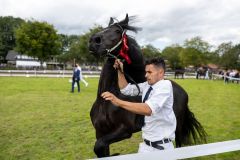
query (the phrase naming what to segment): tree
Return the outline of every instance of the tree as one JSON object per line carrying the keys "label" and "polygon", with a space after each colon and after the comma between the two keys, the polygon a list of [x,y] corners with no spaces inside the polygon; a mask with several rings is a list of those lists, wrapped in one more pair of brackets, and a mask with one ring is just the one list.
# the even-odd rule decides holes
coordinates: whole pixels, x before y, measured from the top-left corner
{"label": "tree", "polygon": [[206,65],[208,63],[212,63],[211,60],[216,56],[213,54],[214,53],[210,51],[212,47],[208,42],[202,40],[201,37],[194,37],[189,40],[185,40],[184,45],[183,45],[185,49],[182,51],[181,55],[181,59],[184,65],[193,65],[196,67],[198,67],[202,65]]}
{"label": "tree", "polygon": [[171,45],[173,46],[166,47],[162,52],[163,57],[167,60],[168,60],[168,63],[172,69],[179,69],[184,67],[182,63],[181,62],[180,58],[180,54],[183,48],[181,46],[177,45]]}
{"label": "tree", "polygon": [[60,40],[62,44],[61,53],[63,53],[63,54],[68,52],[70,48],[70,46],[74,43],[75,43],[79,40],[80,36],[78,35],[71,35],[59,34]]}
{"label": "tree", "polygon": [[29,55],[27,56],[37,57],[41,63],[41,67],[43,63],[43,62],[49,60],[52,56],[60,54],[61,47],[61,43],[54,27],[45,22],[29,21],[27,22],[22,24],[16,31],[16,39],[17,45],[16,50],[21,53],[24,54]]}
{"label": "tree", "polygon": [[69,53],[69,58],[73,60],[74,59],[79,62],[82,63],[98,63],[104,59],[96,59],[90,52],[89,54],[88,45],[89,39],[92,34],[99,32],[102,28],[101,26],[95,25],[95,26],[88,31],[88,32],[83,35],[80,36],[79,39],[70,45]]}
{"label": "tree", "polygon": [[142,46],[142,51],[145,58],[146,59],[148,59],[154,57],[160,56],[161,54],[160,50],[156,48],[150,44],[147,45],[143,47]]}
{"label": "tree", "polygon": [[[215,53],[217,57],[216,60],[216,64],[220,65],[218,66],[223,66],[223,63],[226,67],[226,65],[225,61],[229,61],[228,60],[229,57],[225,57],[227,56],[225,54],[230,51],[233,47],[233,46],[232,42],[229,42],[225,43],[221,43],[214,52]],[[225,55],[224,57],[222,56]]]}
{"label": "tree", "polygon": [[60,40],[62,44],[61,50],[61,54],[56,57],[57,58],[59,62],[61,62],[65,64],[68,62],[73,60],[74,58],[70,53],[70,49],[71,45],[75,44],[76,42],[77,44],[80,38],[80,36],[78,35],[69,35],[59,34]]}
{"label": "tree", "polygon": [[180,55],[180,59],[181,63],[185,66],[193,65],[196,68],[202,65],[203,63],[202,53],[198,50],[194,48],[185,48],[181,50]]}
{"label": "tree", "polygon": [[233,46],[232,42],[227,42],[229,43],[221,43],[217,48],[215,51],[219,56],[221,56],[227,52],[231,49],[233,48]]}
{"label": "tree", "polygon": [[24,21],[24,20],[20,18],[16,18],[9,16],[5,17],[0,17],[0,63],[2,62],[6,62],[5,58],[9,50],[13,50],[16,45],[16,41],[14,32]]}
{"label": "tree", "polygon": [[197,36],[197,37],[192,38],[189,40],[185,40],[184,45],[185,48],[193,48],[199,51],[200,52],[205,53],[209,52],[212,46],[208,44],[210,43],[207,42],[202,40],[201,37]]}
{"label": "tree", "polygon": [[240,69],[240,44],[238,44],[234,46],[225,52],[223,54],[221,57],[221,64],[224,68],[229,69]]}

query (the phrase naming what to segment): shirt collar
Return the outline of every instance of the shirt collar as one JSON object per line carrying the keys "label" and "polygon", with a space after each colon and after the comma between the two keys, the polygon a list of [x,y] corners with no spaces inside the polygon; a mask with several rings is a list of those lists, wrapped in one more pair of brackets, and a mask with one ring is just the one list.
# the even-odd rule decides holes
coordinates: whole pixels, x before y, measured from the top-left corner
{"label": "shirt collar", "polygon": [[159,88],[157,87],[161,84],[159,83],[162,83],[164,79],[162,79],[160,80],[154,84],[152,85],[151,85],[153,89]]}

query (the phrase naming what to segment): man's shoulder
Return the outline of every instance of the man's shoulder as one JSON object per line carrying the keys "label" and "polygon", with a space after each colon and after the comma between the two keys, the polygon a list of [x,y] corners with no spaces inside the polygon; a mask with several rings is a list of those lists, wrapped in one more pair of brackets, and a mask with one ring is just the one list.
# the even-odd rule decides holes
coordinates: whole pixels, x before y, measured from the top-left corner
{"label": "man's shoulder", "polygon": [[166,79],[161,80],[159,81],[161,84],[170,85],[172,84],[170,80]]}
{"label": "man's shoulder", "polygon": [[167,88],[165,89],[169,88],[172,88],[172,84],[170,80],[164,80],[166,79],[159,81],[158,85],[157,86],[161,88]]}
{"label": "man's shoulder", "polygon": [[165,78],[163,82],[170,85],[172,84],[171,81],[171,80],[166,79]]}

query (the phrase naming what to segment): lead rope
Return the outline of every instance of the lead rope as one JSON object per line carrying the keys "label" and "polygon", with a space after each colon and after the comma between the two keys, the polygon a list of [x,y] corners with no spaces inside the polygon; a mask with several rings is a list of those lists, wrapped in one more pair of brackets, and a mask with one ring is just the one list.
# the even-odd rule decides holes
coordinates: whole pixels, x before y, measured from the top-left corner
{"label": "lead rope", "polygon": [[[120,59],[117,57],[121,54],[119,54],[116,56],[110,53],[117,48],[121,44],[123,40],[123,36],[126,32],[127,31],[122,29],[122,28],[119,24],[119,26],[123,31],[122,36],[122,37],[118,43],[116,45],[109,49],[106,49],[108,58]],[[121,69],[120,72],[124,74],[125,77],[129,79],[129,80],[133,82],[133,84],[135,84],[138,90],[138,92],[137,96],[139,96],[140,92],[140,88],[139,86],[131,76],[126,73],[124,73]],[[122,62],[123,64],[126,60],[124,59],[120,61]]]}
{"label": "lead rope", "polygon": [[[126,32],[126,30],[123,30],[122,37],[118,43],[116,45],[109,49],[106,49],[107,53],[107,56],[114,57],[112,58],[116,58],[120,55],[119,54],[116,56],[110,53],[117,48],[119,45],[120,47],[120,43],[121,44],[123,40],[123,36]],[[122,29],[122,28],[121,27],[121,29]]]}
{"label": "lead rope", "polygon": [[132,77],[126,73],[125,73],[121,70],[119,71],[123,74],[124,74],[125,77],[129,79],[129,80],[133,82],[133,84],[137,87],[138,91],[137,97],[138,95],[139,97],[140,92],[140,88],[138,84],[134,81]]}

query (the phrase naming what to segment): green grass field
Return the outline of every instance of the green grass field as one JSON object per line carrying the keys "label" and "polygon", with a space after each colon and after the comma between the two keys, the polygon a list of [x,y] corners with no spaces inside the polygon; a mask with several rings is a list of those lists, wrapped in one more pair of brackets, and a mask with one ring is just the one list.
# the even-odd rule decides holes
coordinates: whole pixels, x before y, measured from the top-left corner
{"label": "green grass field", "polygon": [[[25,159],[36,160],[59,160],[63,159],[72,160],[94,158],[93,148],[95,141],[95,133],[90,120],[89,113],[96,96],[98,79],[87,79],[89,83],[89,87],[85,87],[81,83],[81,93],[70,93],[70,84],[67,78],[34,78],[0,77],[0,160],[21,160]],[[237,139],[240,139],[240,85],[234,84],[229,84],[225,85],[222,81],[212,81],[189,79],[176,81],[188,92],[190,99],[190,108],[206,130],[208,134],[208,143]],[[141,142],[141,133],[139,132],[129,139],[111,145],[111,153],[118,153],[125,154],[137,152],[139,142]],[[240,151],[233,152],[192,159],[197,159],[236,160],[240,159]]]}

